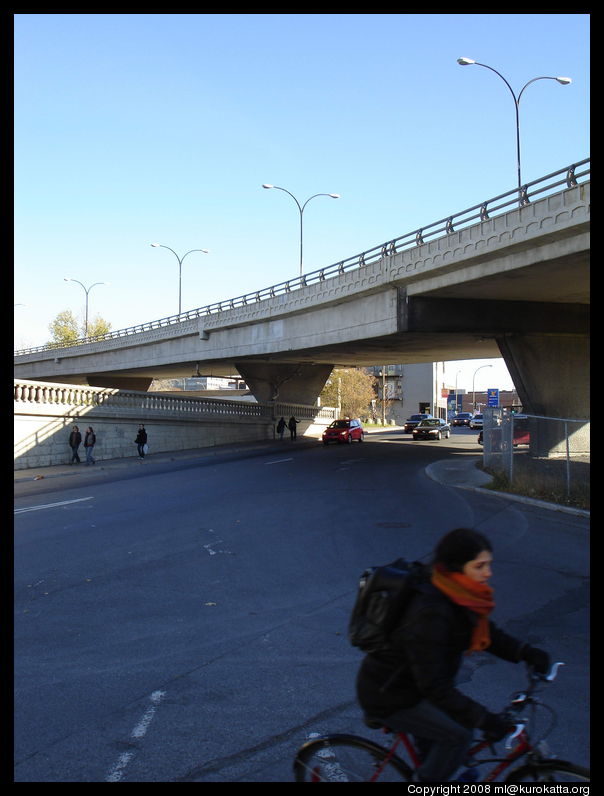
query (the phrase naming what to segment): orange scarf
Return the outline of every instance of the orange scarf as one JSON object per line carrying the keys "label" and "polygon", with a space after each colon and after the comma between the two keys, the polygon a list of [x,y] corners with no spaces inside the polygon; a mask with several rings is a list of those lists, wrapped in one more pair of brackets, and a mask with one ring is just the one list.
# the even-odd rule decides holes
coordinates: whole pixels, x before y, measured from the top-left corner
{"label": "orange scarf", "polygon": [[487,618],[494,608],[493,589],[486,584],[478,583],[462,573],[448,571],[441,565],[437,564],[433,569],[431,580],[432,584],[457,604],[469,609],[478,615],[478,621],[474,629],[468,652],[485,650],[490,644],[489,622]]}

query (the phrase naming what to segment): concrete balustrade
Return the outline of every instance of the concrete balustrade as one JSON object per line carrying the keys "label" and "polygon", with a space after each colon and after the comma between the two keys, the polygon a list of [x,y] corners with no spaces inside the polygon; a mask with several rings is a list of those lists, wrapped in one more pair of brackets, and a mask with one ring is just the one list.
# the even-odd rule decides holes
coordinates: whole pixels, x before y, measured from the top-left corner
{"label": "concrete balustrade", "polygon": [[[134,441],[140,423],[144,423],[149,437],[150,453],[165,452],[210,447],[223,444],[273,439],[276,420],[282,415],[287,419],[293,414],[300,422],[299,435],[316,436],[335,418],[336,409],[281,403],[251,403],[228,400],[131,391],[25,380],[14,380],[14,470],[68,463],[72,457],[68,442],[72,425],[78,425],[83,439],[87,426],[93,427],[97,440],[94,457],[97,461],[136,456],[137,450]],[[79,457],[84,461],[85,455],[82,444]]]}

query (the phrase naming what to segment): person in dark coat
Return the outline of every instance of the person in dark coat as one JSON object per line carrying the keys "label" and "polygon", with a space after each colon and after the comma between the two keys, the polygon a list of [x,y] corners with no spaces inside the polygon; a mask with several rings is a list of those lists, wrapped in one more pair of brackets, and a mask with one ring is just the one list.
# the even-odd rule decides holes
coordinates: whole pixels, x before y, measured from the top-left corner
{"label": "person in dark coat", "polygon": [[284,431],[286,427],[286,423],[283,416],[282,416],[278,422],[276,428],[278,435],[279,433],[279,437],[281,440],[283,439]]}
{"label": "person in dark coat", "polygon": [[94,447],[96,443],[96,436],[94,432],[92,427],[89,426],[86,430],[84,440],[84,444],[86,456],[86,465],[95,465],[95,460],[93,454]]}
{"label": "person in dark coat", "polygon": [[525,661],[543,674],[549,670],[549,657],[547,653],[514,638],[497,627],[489,618],[494,607],[493,590],[487,583],[491,576],[492,548],[486,536],[470,529],[460,528],[448,533],[440,540],[424,582],[419,584],[398,625],[390,637],[388,649],[366,655],[357,676],[357,696],[367,719],[380,722],[394,731],[406,731],[415,737],[422,761],[415,775],[418,781],[447,782],[462,763],[473,738],[473,729],[478,728],[493,741],[501,739],[509,731],[509,722],[464,694],[454,685],[464,654],[482,650],[511,662]]}
{"label": "person in dark coat", "polygon": [[139,424],[139,428],[135,442],[137,445],[138,454],[140,458],[144,458],[145,455],[144,448],[147,442],[147,433],[143,424]]}
{"label": "person in dark coat", "polygon": [[72,453],[70,464],[79,464],[80,460],[78,452],[78,449],[82,441],[82,437],[80,432],[78,426],[74,425],[70,434],[69,439],[69,445],[71,449]]}
{"label": "person in dark coat", "polygon": [[293,415],[288,422],[288,427],[290,431],[290,439],[293,441],[297,439],[297,426],[299,422]]}

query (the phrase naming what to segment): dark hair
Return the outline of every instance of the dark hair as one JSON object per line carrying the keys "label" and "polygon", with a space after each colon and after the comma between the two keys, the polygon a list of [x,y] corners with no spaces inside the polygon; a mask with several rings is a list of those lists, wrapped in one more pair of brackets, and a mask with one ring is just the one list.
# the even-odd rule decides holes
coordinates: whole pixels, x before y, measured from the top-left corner
{"label": "dark hair", "polygon": [[486,550],[492,553],[492,546],[486,536],[472,529],[466,528],[457,528],[447,533],[438,543],[434,552],[433,563],[442,564],[449,572],[461,571],[466,563],[476,558],[479,553]]}

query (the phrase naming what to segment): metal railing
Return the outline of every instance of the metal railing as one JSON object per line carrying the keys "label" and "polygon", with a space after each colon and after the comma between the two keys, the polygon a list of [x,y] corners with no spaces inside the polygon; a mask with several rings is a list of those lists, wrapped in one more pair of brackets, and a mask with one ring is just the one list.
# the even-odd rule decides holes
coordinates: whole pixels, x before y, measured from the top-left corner
{"label": "metal railing", "polygon": [[[300,289],[366,266],[381,259],[421,245],[438,236],[449,235],[474,223],[488,220],[501,212],[518,207],[518,187],[447,217],[415,230],[336,263],[260,290],[156,320],[114,331],[110,331],[103,335],[80,338],[67,345],[63,343],[50,343],[40,346],[22,349],[14,352],[15,356],[50,350],[69,348],[85,344],[123,337],[172,325],[252,304]],[[579,184],[579,179],[590,175],[590,157],[522,186],[522,198],[525,206],[533,200],[553,193],[562,186],[572,188]]]}

